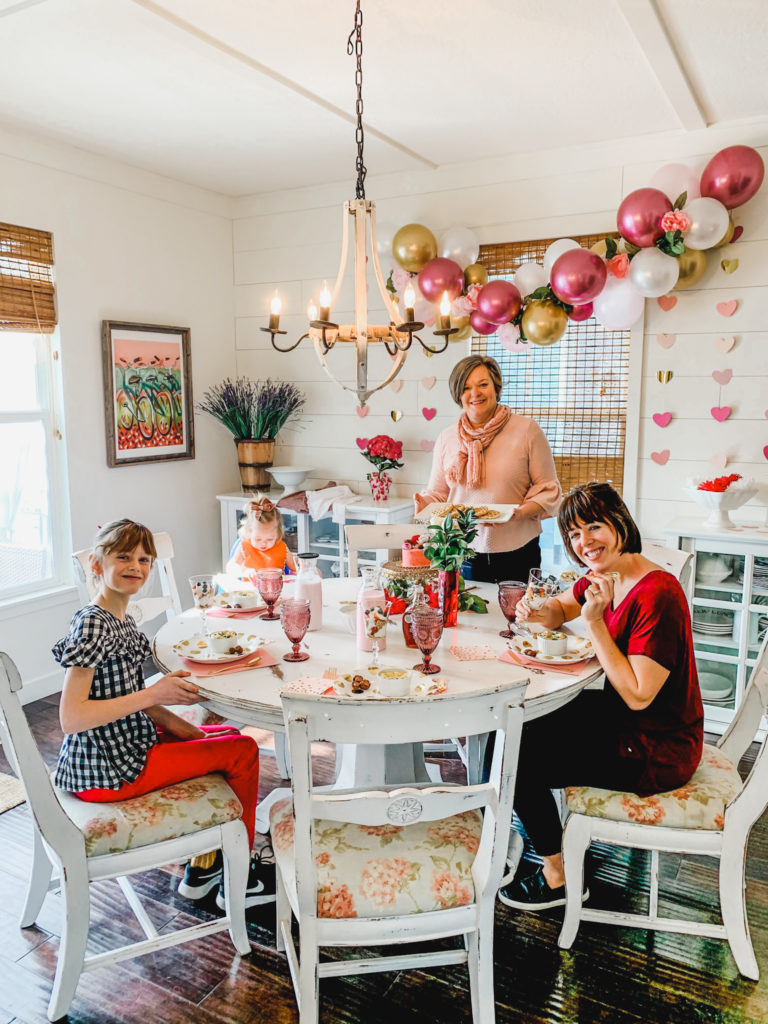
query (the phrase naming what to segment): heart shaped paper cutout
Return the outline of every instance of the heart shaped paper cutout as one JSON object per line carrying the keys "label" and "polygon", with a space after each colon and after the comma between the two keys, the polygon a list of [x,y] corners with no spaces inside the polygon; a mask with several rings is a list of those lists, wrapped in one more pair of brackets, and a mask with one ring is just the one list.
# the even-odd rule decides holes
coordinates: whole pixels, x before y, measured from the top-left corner
{"label": "heart shaped paper cutout", "polygon": [[398,422],[402,418],[404,414],[402,410],[393,410],[389,413],[391,417],[394,422]]}
{"label": "heart shaped paper cutout", "polygon": [[763,453],[766,459],[768,460],[768,446],[765,446],[763,449]]}
{"label": "heart shaped paper cutout", "polygon": [[725,369],[723,370],[716,370],[712,372],[712,378],[720,385],[726,385],[732,380],[732,369]]}
{"label": "heart shaped paper cutout", "polygon": [[710,411],[714,419],[719,422],[725,422],[731,414],[731,407],[713,407]]}
{"label": "heart shaped paper cutout", "polygon": [[670,334],[665,333],[656,335],[656,339],[658,343],[662,348],[667,349],[671,348],[674,344],[676,340],[676,334]]}
{"label": "heart shaped paper cutout", "polygon": [[662,428],[667,427],[671,421],[672,415],[669,411],[664,413],[657,413],[652,415],[653,422],[658,426]]}
{"label": "heart shaped paper cutout", "polygon": [[672,380],[674,376],[673,370],[659,370],[656,375],[658,380],[660,384],[665,384]]}
{"label": "heart shaped paper cutout", "polygon": [[430,391],[434,386],[436,382],[436,377],[434,376],[421,377],[421,382],[424,388]]}
{"label": "heart shaped paper cutout", "polygon": [[362,418],[368,415],[369,408],[366,404],[366,406],[357,406],[356,409],[357,415]]}
{"label": "heart shaped paper cutout", "polygon": [[740,225],[736,225],[734,229],[730,242],[731,245],[736,242],[740,238],[743,233],[744,228]]}
{"label": "heart shaped paper cutout", "polygon": [[664,311],[670,311],[677,303],[677,297],[673,296],[662,296],[657,298],[657,302],[660,308]]}
{"label": "heart shaped paper cutout", "polygon": [[434,449],[435,443],[434,441],[426,440],[420,440],[420,446],[422,450],[428,453]]}
{"label": "heart shaped paper cutout", "polygon": [[739,259],[723,259],[720,264],[723,271],[727,274],[732,274],[739,266]]}
{"label": "heart shaped paper cutout", "polygon": [[368,444],[368,438],[356,438],[356,443],[360,450],[364,450]]}
{"label": "heart shaped paper cutout", "polygon": [[404,383],[402,380],[394,380],[390,385],[391,390],[397,394],[402,388]]}
{"label": "heart shaped paper cutout", "polygon": [[436,408],[423,408],[422,413],[425,419],[429,421],[434,418],[437,412]]}
{"label": "heart shaped paper cutout", "polygon": [[711,456],[708,461],[714,468],[723,469],[726,467],[728,460],[726,453],[718,453]]}
{"label": "heart shaped paper cutout", "polygon": [[726,302],[717,303],[716,308],[719,314],[725,317],[730,317],[735,313],[738,307],[738,300],[733,299]]}
{"label": "heart shaped paper cutout", "polygon": [[736,339],[732,336],[727,336],[716,339],[715,346],[720,352],[725,353],[729,352],[734,346]]}
{"label": "heart shaped paper cutout", "polygon": [[661,466],[665,465],[669,459],[670,455],[670,450],[666,449],[658,452],[651,452],[651,459],[657,464]]}

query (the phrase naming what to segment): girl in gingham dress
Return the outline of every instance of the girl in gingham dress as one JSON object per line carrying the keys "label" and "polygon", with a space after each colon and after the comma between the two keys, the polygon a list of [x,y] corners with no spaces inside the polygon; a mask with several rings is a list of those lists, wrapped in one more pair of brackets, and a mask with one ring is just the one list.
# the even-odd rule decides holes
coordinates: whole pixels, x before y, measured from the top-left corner
{"label": "girl in gingham dress", "polygon": [[[254,819],[258,790],[258,746],[253,739],[230,727],[191,725],[164,705],[191,705],[201,701],[196,686],[188,678],[191,673],[181,670],[166,675],[146,690],[141,665],[151,654],[149,642],[126,611],[128,604],[148,579],[156,549],[149,528],[125,519],[102,526],[93,545],[90,567],[99,581],[98,598],[74,615],[68,634],[53,647],[54,657],[66,670],[60,706],[60,722],[65,735],[55,775],[56,785],[90,802],[112,802],[140,796],[154,790],[212,772],[221,772],[243,806],[243,819],[252,846],[254,838]],[[256,860],[252,865],[247,905],[270,900],[273,887],[261,877],[265,866]],[[221,851],[213,865],[204,872],[203,896],[221,881]],[[187,895],[199,898],[201,886],[192,885]],[[223,906],[223,888],[218,901]]]}

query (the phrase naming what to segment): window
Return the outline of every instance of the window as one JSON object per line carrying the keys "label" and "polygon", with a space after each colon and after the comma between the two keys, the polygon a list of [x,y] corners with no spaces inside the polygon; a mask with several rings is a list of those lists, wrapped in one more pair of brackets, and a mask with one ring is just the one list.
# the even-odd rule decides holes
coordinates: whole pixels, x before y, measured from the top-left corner
{"label": "window", "polygon": [[61,436],[56,417],[57,413],[54,343],[55,317],[52,240],[49,234],[0,223],[0,363],[3,369],[0,379],[0,600],[22,595],[54,585],[64,579],[65,503],[63,499]]}

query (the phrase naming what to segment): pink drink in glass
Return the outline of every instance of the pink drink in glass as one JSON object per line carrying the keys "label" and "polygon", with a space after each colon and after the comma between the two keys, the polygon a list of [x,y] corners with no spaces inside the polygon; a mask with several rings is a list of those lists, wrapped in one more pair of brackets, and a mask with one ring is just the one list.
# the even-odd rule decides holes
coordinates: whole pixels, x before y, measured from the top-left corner
{"label": "pink drink in glass", "polygon": [[[516,607],[525,595],[527,586],[523,581],[499,581],[498,588],[498,597],[500,608],[508,623],[514,622],[516,617]],[[508,639],[515,635],[508,626],[507,630],[502,630],[499,635]]]}
{"label": "pink drink in glass", "polygon": [[280,616],[274,612],[274,606],[280,596],[283,585],[283,570],[276,568],[260,569],[256,576],[257,589],[260,595],[267,605],[267,612],[261,617],[265,620],[277,620]]}
{"label": "pink drink in glass", "polygon": [[309,660],[309,655],[305,652],[300,652],[299,647],[308,629],[311,613],[311,608],[309,600],[292,598],[284,600],[281,605],[280,616],[281,624],[286,636],[293,646],[292,651],[283,656],[283,660],[291,662],[299,662]]}
{"label": "pink drink in glass", "polygon": [[414,639],[423,656],[423,662],[414,666],[414,669],[425,674],[433,674],[440,671],[440,666],[431,663],[431,655],[440,641],[443,630],[443,617],[442,610],[428,607],[416,607],[411,614],[411,627]]}

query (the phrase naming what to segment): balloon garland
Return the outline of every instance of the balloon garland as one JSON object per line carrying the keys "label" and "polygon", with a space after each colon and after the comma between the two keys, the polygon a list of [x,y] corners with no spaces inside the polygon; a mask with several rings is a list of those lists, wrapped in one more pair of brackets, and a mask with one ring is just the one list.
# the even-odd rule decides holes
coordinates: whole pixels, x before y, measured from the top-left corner
{"label": "balloon garland", "polygon": [[610,236],[586,249],[570,238],[557,239],[545,251],[543,263],[525,262],[515,272],[513,281],[489,280],[486,269],[478,263],[479,241],[470,229],[455,227],[438,238],[424,225],[410,223],[398,229],[381,224],[377,241],[381,259],[393,258],[398,265],[391,271],[386,287],[400,301],[409,284],[416,288],[415,318],[431,326],[439,314],[450,317],[451,326],[458,329],[452,340],[463,340],[472,333],[483,335],[497,334],[501,344],[511,351],[523,350],[528,342],[544,347],[560,341],[570,321],[579,322],[593,316],[606,330],[626,330],[641,317],[645,299],[692,287],[702,278],[707,266],[706,251],[728,244],[735,231],[729,212],[755,196],[764,179],[764,164],[757,150],[740,144],[721,150],[710,159],[699,179],[686,164],[669,164],[657,170],[648,186],[634,191],[623,199],[617,211],[618,240]]}

